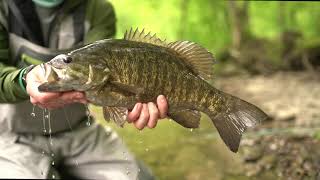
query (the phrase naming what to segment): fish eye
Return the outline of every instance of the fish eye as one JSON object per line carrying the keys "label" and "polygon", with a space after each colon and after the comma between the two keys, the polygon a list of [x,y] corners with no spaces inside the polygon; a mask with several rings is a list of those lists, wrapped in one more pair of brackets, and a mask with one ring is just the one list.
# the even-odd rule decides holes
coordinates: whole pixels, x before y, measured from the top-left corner
{"label": "fish eye", "polygon": [[63,59],[64,63],[70,63],[72,60],[73,59],[69,56],[64,56]]}

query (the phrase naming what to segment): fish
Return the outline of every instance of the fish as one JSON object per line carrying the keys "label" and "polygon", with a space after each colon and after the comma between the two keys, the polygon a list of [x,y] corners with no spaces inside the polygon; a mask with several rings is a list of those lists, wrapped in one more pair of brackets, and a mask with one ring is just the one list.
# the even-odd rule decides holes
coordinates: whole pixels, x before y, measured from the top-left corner
{"label": "fish", "polygon": [[124,39],[108,39],[100,40],[65,54],[60,54],[44,65],[46,81],[37,88],[42,92],[83,91],[91,104],[102,106],[104,117],[107,121],[112,120],[121,127],[126,123],[127,109],[132,109],[137,102],[156,102],[157,95],[164,95],[168,103],[168,117],[185,128],[199,128],[201,113],[206,114],[212,121],[223,141],[232,152],[238,152],[241,137],[246,129],[254,127],[264,120],[268,118],[267,114],[254,105],[230,94],[217,89],[208,82],[213,78],[212,71],[215,60],[213,54],[199,44],[189,41],[183,41],[167,42],[150,33],[132,28],[125,32]]}

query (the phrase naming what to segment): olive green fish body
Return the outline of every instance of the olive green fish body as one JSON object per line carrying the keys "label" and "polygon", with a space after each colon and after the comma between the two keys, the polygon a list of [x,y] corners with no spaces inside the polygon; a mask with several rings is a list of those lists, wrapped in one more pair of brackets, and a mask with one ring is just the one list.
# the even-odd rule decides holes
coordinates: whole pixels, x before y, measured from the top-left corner
{"label": "olive green fish body", "polygon": [[45,65],[48,81],[38,88],[42,91],[60,91],[71,90],[84,91],[89,101],[94,104],[103,106],[105,119],[112,119],[118,124],[122,126],[126,119],[126,110],[132,108],[138,102],[155,102],[158,95],[163,94],[167,99],[169,106],[168,116],[184,127],[191,128],[198,128],[200,120],[200,112],[207,114],[213,122],[223,140],[234,153],[238,150],[241,134],[248,128],[254,126],[260,121],[268,117],[265,113],[253,105],[238,98],[218,90],[205,81],[211,77],[213,58],[212,54],[202,47],[189,41],[179,41],[171,43],[167,43],[149,34],[142,32],[130,30],[123,40],[101,40],[57,58]]}

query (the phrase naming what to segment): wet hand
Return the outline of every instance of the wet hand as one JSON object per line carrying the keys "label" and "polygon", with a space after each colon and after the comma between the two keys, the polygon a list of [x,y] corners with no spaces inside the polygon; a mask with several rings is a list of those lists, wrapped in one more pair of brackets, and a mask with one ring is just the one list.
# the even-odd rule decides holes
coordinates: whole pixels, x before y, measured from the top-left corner
{"label": "wet hand", "polygon": [[64,106],[69,104],[78,102],[79,103],[87,103],[87,101],[83,92],[70,91],[66,92],[59,92],[55,93],[51,92],[39,92],[38,89],[39,86],[46,81],[45,79],[45,75],[44,70],[40,67],[42,66],[38,65],[29,72],[26,77],[26,81],[27,85],[26,88],[27,92],[30,96],[30,100],[32,104],[36,105],[42,108],[53,109],[64,107]]}
{"label": "wet hand", "polygon": [[161,95],[157,97],[157,106],[156,104],[152,102],[146,103],[137,103],[134,107],[131,112],[128,112],[128,115],[127,120],[129,123],[133,123],[136,128],[140,130],[147,126],[147,127],[152,128],[156,127],[158,120],[167,117],[168,105],[166,98],[162,95]]}

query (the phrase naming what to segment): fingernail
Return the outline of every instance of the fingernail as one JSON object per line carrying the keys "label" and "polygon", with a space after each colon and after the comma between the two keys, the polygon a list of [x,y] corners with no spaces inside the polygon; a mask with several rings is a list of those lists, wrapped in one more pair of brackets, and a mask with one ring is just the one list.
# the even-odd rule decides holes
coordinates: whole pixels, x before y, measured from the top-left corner
{"label": "fingernail", "polygon": [[137,103],[136,105],[136,109],[139,109],[140,108],[142,104],[141,103]]}
{"label": "fingernail", "polygon": [[162,95],[161,94],[159,98],[161,103],[164,103],[165,101],[165,97]]}
{"label": "fingernail", "polygon": [[82,98],[83,96],[83,94],[81,93],[77,93],[76,96],[76,98]]}

